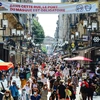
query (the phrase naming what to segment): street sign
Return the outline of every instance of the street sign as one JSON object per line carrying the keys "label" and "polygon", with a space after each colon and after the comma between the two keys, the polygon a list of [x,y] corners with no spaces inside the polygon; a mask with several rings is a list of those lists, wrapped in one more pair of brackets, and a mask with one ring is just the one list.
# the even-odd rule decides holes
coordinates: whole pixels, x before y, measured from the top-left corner
{"label": "street sign", "polygon": [[84,13],[91,13],[98,12],[98,1],[92,2],[85,2],[69,3],[27,3],[11,2],[6,2],[0,1],[0,13],[17,13],[22,14],[20,13],[27,14],[33,14],[31,13],[37,14],[35,13],[42,14],[69,14]]}
{"label": "street sign", "polygon": [[88,35],[84,35],[83,34],[82,39],[84,42],[88,42],[89,40],[89,36]]}
{"label": "street sign", "polygon": [[100,47],[100,35],[92,35],[92,46]]}

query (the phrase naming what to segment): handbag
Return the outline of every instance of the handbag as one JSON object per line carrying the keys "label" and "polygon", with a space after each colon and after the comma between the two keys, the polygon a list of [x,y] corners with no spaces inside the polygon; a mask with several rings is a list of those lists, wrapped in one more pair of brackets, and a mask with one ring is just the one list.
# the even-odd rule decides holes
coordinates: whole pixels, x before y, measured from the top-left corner
{"label": "handbag", "polygon": [[65,90],[66,94],[66,95],[70,97],[72,94],[72,93],[69,89]]}
{"label": "handbag", "polygon": [[79,100],[83,100],[82,97],[81,93],[79,93]]}

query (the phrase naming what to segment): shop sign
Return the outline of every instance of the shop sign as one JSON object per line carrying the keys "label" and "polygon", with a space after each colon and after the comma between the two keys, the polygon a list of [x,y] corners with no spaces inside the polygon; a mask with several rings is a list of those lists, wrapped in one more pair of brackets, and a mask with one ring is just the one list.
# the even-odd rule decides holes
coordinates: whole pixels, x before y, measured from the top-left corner
{"label": "shop sign", "polygon": [[27,13],[31,14],[34,13],[34,14],[38,13],[39,14],[51,14],[49,13],[56,14],[68,14],[83,13],[89,13],[98,12],[98,1],[92,2],[85,2],[69,3],[32,3],[34,4],[30,3],[26,3],[10,2],[5,2],[1,1],[0,4],[0,13],[18,13],[29,14]]}
{"label": "shop sign", "polygon": [[100,35],[92,35],[92,46],[100,47]]}
{"label": "shop sign", "polygon": [[87,35],[83,35],[82,38],[84,42],[88,42],[89,40],[89,36]]}

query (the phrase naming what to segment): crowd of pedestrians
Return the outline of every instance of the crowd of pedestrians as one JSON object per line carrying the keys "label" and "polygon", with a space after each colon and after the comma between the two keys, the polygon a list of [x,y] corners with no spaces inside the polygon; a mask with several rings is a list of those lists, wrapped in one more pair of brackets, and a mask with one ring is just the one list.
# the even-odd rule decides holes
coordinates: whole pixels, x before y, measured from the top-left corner
{"label": "crowd of pedestrians", "polygon": [[[9,90],[5,90],[5,93],[2,100],[48,100],[48,97],[47,96],[49,91],[51,94],[49,100],[74,100],[76,99],[76,95],[77,87],[79,87],[79,82],[81,82],[80,87],[80,93],[79,91],[80,96],[79,100],[87,100],[88,97],[88,100],[93,100],[93,96],[95,91],[96,91],[98,84],[97,86],[97,82],[99,85],[100,79],[94,72],[91,76],[89,73],[85,68],[85,66],[80,66],[79,62],[64,62],[61,58],[60,56],[52,57],[49,56],[48,58],[46,55],[45,60],[37,61],[36,59],[31,61],[31,63],[26,65],[21,66],[20,64],[16,65],[14,71],[11,72],[13,73],[9,75],[9,72],[7,72],[6,77],[8,84]],[[20,78],[21,83],[21,87],[18,87],[16,80],[13,80],[12,82],[12,76],[14,75]],[[19,90],[19,89],[22,91],[20,95]]]}

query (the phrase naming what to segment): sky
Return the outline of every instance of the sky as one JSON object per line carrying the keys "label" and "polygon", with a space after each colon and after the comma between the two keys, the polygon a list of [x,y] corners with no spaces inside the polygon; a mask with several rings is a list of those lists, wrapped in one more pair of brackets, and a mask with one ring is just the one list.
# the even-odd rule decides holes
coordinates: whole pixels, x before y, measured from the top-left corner
{"label": "sky", "polygon": [[[57,27],[56,23],[58,19],[58,14],[37,14],[37,15],[39,19],[39,21],[44,30],[45,36],[49,36],[54,37],[55,29],[56,31],[56,25]],[[33,0],[34,3],[58,3],[62,0]]]}

